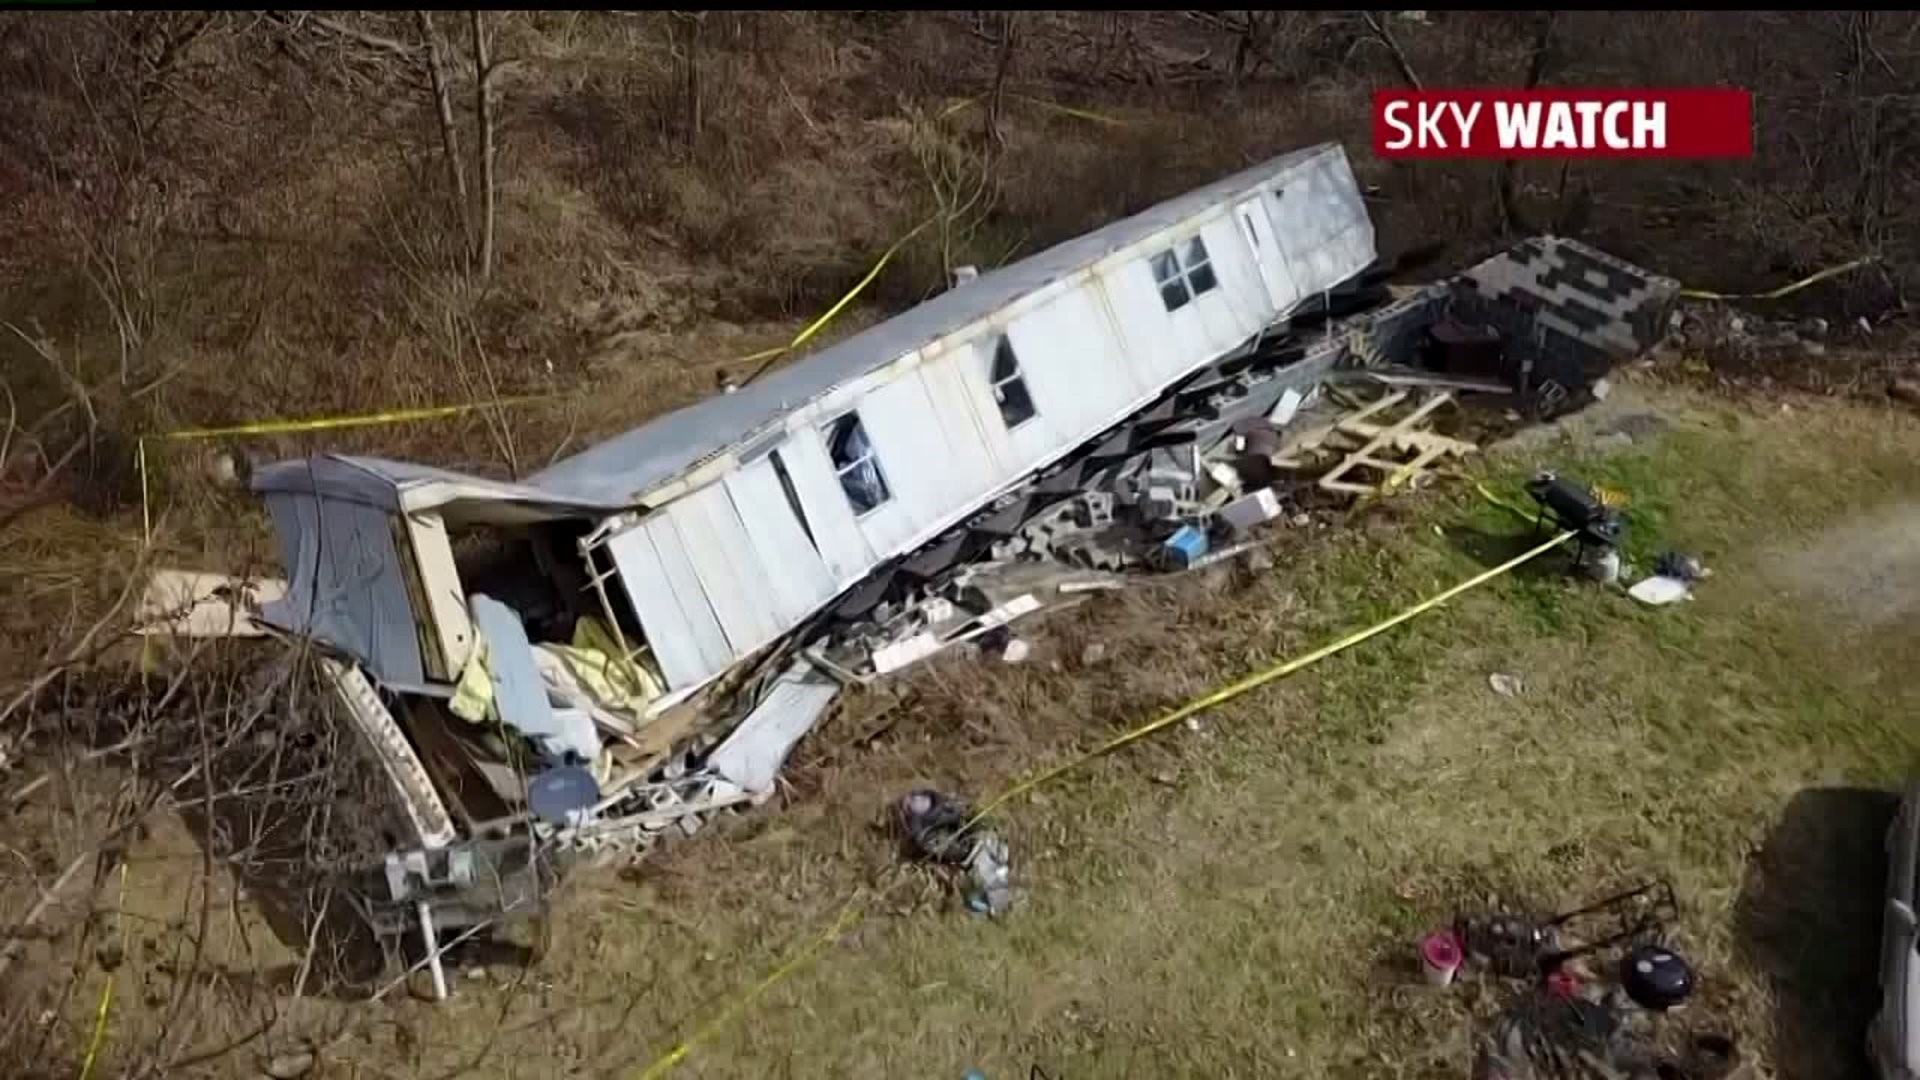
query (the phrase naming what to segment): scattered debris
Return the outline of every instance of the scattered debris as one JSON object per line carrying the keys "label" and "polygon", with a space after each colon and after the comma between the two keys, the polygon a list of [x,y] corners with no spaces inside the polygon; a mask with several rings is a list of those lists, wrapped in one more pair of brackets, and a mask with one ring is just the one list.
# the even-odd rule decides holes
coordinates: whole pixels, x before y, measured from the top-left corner
{"label": "scattered debris", "polygon": [[915,857],[967,871],[962,897],[970,911],[998,917],[1011,909],[1012,900],[1009,846],[998,833],[969,823],[973,814],[967,803],[928,788],[906,794],[897,804],[897,821]]}
{"label": "scattered debris", "polygon": [[[1327,424],[1308,430],[1290,439],[1273,458],[1276,467],[1311,471],[1330,454],[1340,454],[1336,464],[1321,473],[1316,483],[1323,491],[1352,496],[1375,496],[1414,482],[1443,458],[1468,454],[1478,449],[1472,443],[1435,434],[1425,427],[1431,415],[1454,400],[1452,391],[1444,391],[1429,397],[1390,423],[1381,422],[1394,408],[1408,402],[1415,390],[1390,389],[1372,402],[1357,407]],[[1350,479],[1365,469],[1382,475],[1372,482]],[[1405,460],[1391,460],[1387,454],[1400,454]]]}
{"label": "scattered debris", "polygon": [[[1524,983],[1481,1036],[1474,1075],[1491,1080],[1543,1080],[1570,1075],[1724,1077],[1740,1060],[1734,1041],[1722,1035],[1669,1031],[1660,1025],[1665,1015],[1691,998],[1697,981],[1691,965],[1663,939],[1679,911],[1670,884],[1655,881],[1568,912],[1545,916],[1516,913],[1462,914],[1453,926],[1427,935],[1418,945],[1427,982],[1446,987],[1469,965],[1483,965],[1492,975]],[[1616,962],[1593,967],[1587,962],[1617,950]]]}
{"label": "scattered debris", "polygon": [[1433,985],[1443,987],[1450,985],[1464,961],[1464,954],[1458,935],[1450,929],[1433,933],[1421,941],[1420,954],[1428,982]]}
{"label": "scattered debris", "polygon": [[1281,395],[1273,410],[1268,416],[1268,420],[1276,427],[1284,427],[1290,424],[1306,400],[1301,392],[1289,387]]}
{"label": "scattered debris", "polygon": [[1703,579],[1712,572],[1696,557],[1681,552],[1668,551],[1656,557],[1652,571],[1657,575],[1668,577],[1690,583]]}
{"label": "scattered debris", "polygon": [[256,621],[263,605],[284,598],[288,583],[279,579],[242,579],[210,572],[175,569],[157,569],[151,572],[134,617],[136,632],[146,636],[161,635],[194,638],[265,636],[269,630]]}
{"label": "scattered debris", "polygon": [[1578,482],[1562,479],[1550,471],[1542,471],[1527,486],[1527,493],[1540,509],[1535,528],[1546,524],[1575,533],[1574,565],[1582,574],[1609,582],[1618,579],[1620,568],[1617,547],[1624,534],[1625,524],[1618,512],[1594,489]]}
{"label": "scattered debris", "polygon": [[778,773],[795,743],[821,719],[838,693],[838,685],[820,675],[805,661],[796,661],[782,673],[738,727],[707,756],[707,765],[714,773],[742,791],[757,795],[771,792]]}
{"label": "scattered debris", "polygon": [[[392,779],[412,832],[389,861],[388,929],[462,925],[520,908],[487,885],[496,842],[588,859],[637,857],[665,837],[696,834],[713,813],[769,798],[795,743],[822,720],[841,687],[866,685],[959,647],[1014,663],[1033,655],[1025,620],[1089,601],[1147,574],[1191,571],[1236,558],[1271,566],[1262,527],[1328,528],[1334,507],[1423,485],[1477,446],[1461,432],[1473,396],[1516,402],[1515,418],[1573,408],[1612,364],[1653,344],[1678,285],[1563,238],[1536,238],[1437,284],[1391,293],[1355,249],[1293,264],[1301,300],[1224,352],[1216,334],[1165,339],[1182,351],[1123,385],[1159,390],[1146,400],[1065,401],[1028,382],[1006,336],[965,337],[1002,310],[1019,265],[957,282],[937,312],[958,356],[982,355],[1008,432],[1037,415],[1044,422],[973,456],[974,442],[952,439],[947,392],[882,393],[921,367],[962,391],[982,376],[962,361],[893,364],[926,341],[923,313],[887,322],[783,368],[779,379],[724,381],[721,394],[511,484],[403,462],[328,454],[261,467],[251,474],[278,531],[289,580],[239,588],[215,575],[188,575],[191,616],[167,632],[298,638],[318,644],[338,697]],[[1005,844],[968,847],[985,910],[1004,910]],[[830,388],[858,387],[833,416],[797,422]],[[1337,148],[1321,147],[1298,160],[1335,163]],[[1331,182],[1352,181],[1340,160]]]}
{"label": "scattered debris", "polygon": [[308,1050],[275,1055],[264,1062],[261,1071],[272,1080],[298,1080],[312,1071],[316,1062],[316,1056]]}
{"label": "scattered debris", "polygon": [[1691,589],[1688,581],[1659,575],[1654,575],[1643,579],[1629,587],[1628,592],[1631,597],[1643,603],[1654,606],[1661,606],[1691,598]]}

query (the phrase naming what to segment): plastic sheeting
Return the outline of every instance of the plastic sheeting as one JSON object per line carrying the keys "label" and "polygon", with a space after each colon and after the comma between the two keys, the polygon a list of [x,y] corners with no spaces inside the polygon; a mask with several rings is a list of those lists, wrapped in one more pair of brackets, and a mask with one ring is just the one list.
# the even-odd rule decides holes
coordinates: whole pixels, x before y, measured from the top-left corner
{"label": "plastic sheeting", "polygon": [[402,689],[420,689],[426,682],[419,635],[400,558],[394,542],[394,521],[386,511],[360,503],[293,493],[269,493],[266,498],[289,577],[286,596],[262,606],[260,621],[288,632],[306,635],[352,656],[382,683]]}

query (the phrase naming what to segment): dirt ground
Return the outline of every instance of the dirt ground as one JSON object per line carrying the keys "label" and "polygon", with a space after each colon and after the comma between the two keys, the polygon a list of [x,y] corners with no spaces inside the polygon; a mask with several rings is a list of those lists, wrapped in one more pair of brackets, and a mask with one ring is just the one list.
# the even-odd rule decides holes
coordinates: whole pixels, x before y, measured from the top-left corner
{"label": "dirt ground", "polygon": [[1786,587],[1813,602],[1825,605],[1832,616],[1878,627],[1913,617],[1920,609],[1920,503],[1899,503],[1837,526],[1806,549],[1782,553],[1769,569]]}
{"label": "dirt ground", "polygon": [[[1798,567],[1897,559],[1910,538],[1882,524],[1920,495],[1920,425],[1902,414],[1814,400],[1752,407],[1660,388],[1631,387],[1623,399],[1669,419],[1659,432],[1597,453],[1568,440],[1500,448],[1475,466],[1493,488],[1510,491],[1547,465],[1630,493],[1631,560],[1674,546],[1698,554],[1716,571],[1689,604],[1656,610],[1565,575],[1550,555],[1401,628],[1044,787],[997,815],[1013,846],[1020,906],[1002,922],[965,915],[943,882],[902,866],[882,823],[891,796],[926,783],[978,799],[1181,700],[1385,616],[1520,549],[1526,532],[1461,485],[1375,507],[1365,527],[1280,535],[1271,572],[1221,571],[1131,593],[1043,625],[1030,662],[946,661],[892,690],[856,699],[803,746],[785,798],[678,845],[634,872],[583,874],[564,891],[543,959],[462,978],[454,1001],[312,1006],[348,1018],[319,1054],[329,1076],[631,1076],[691,1036],[684,1076],[1028,1076],[1438,1076],[1464,1073],[1477,1024],[1503,1000],[1497,986],[1425,990],[1410,964],[1411,941],[1461,908],[1496,903],[1557,909],[1649,877],[1672,880],[1683,906],[1674,941],[1702,970],[1702,991],[1675,1024],[1731,1034],[1765,1071],[1799,1077],[1853,1076],[1872,1003],[1884,795],[1914,764],[1916,687],[1903,673],[1920,634],[1914,609],[1875,606],[1866,620],[1837,618],[1789,587]],[[851,899],[865,917],[745,1004],[738,997],[832,926]],[[1512,698],[1488,688],[1494,672],[1521,681]]]}

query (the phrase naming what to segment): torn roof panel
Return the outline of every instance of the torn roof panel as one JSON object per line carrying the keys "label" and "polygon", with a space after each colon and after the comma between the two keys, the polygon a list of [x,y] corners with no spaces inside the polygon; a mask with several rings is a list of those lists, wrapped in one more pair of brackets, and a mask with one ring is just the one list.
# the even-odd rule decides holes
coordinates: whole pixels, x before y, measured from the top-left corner
{"label": "torn roof panel", "polygon": [[591,504],[630,505],[650,491],[771,426],[788,413],[935,340],[988,317],[1059,280],[1271,181],[1283,172],[1322,157],[1346,158],[1339,144],[1325,143],[1283,155],[978,277],[879,324],[767,374],[735,392],[706,398],[585,450],[529,477],[527,483],[543,490]]}
{"label": "torn roof panel", "polygon": [[441,511],[448,520],[504,522],[607,513],[622,509],[625,504],[582,499],[532,485],[499,481],[420,464],[373,457],[328,454],[280,462],[259,468],[254,475],[251,488],[259,494],[315,494],[395,512]]}

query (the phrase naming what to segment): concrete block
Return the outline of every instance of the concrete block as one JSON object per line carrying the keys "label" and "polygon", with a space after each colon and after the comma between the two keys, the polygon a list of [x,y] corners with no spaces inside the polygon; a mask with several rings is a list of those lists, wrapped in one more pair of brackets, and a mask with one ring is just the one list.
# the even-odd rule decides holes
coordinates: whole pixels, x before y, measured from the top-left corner
{"label": "concrete block", "polygon": [[1236,532],[1244,532],[1279,516],[1281,509],[1280,498],[1270,489],[1260,489],[1239,498],[1223,506],[1219,512],[1220,519],[1225,522]]}

